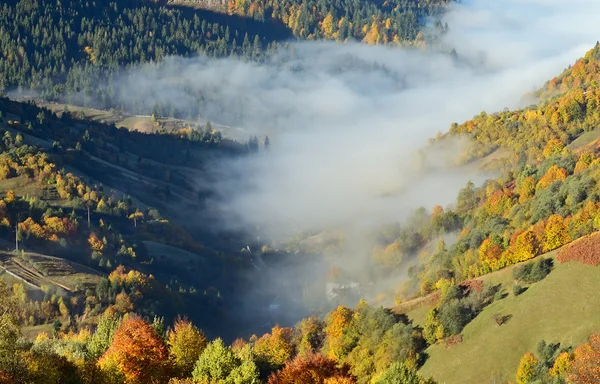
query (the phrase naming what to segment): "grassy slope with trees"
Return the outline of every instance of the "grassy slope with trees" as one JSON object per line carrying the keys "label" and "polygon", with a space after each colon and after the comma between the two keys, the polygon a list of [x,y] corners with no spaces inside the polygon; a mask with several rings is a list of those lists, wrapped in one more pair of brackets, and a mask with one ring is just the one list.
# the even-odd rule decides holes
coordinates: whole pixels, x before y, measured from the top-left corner
{"label": "grassy slope with trees", "polygon": [[[513,290],[514,283],[513,266],[479,278],[485,283],[494,285],[500,284],[508,296],[489,305],[462,330],[462,342],[448,348],[441,343],[427,348],[428,358],[421,370],[422,374],[432,376],[440,382],[451,383],[470,383],[491,382],[495,379],[499,382],[505,382],[513,379],[520,358],[528,351],[535,351],[538,343],[542,340],[551,343],[560,343],[561,348],[568,348],[584,343],[589,335],[600,330],[600,325],[597,320],[599,315],[596,292],[599,290],[598,269],[577,263],[558,264],[548,277],[538,283],[531,284],[526,291],[515,297]],[[511,317],[506,323],[499,327],[493,318],[498,314]],[[423,306],[413,312],[421,312],[430,310],[430,306]],[[421,325],[426,320],[421,313],[420,317]],[[409,318],[417,315],[409,312]]]}
{"label": "grassy slope with trees", "polygon": [[[247,156],[259,148],[256,138],[244,145],[226,140],[213,130],[142,134],[13,101],[0,99],[3,127],[0,173],[5,189],[0,206],[0,236],[11,243],[15,235],[24,247],[46,251],[105,273],[99,282],[78,285],[71,294],[53,287],[43,288],[44,299],[30,301],[21,283],[1,292],[3,311],[0,322],[0,382],[84,382],[92,377],[105,382],[168,382],[198,382],[257,382],[283,383],[312,370],[315,383],[386,383],[403,378],[419,384],[427,381],[417,375],[416,368],[442,377],[439,361],[455,361],[477,350],[489,328],[515,335],[534,326],[524,318],[528,305],[550,311],[563,307],[554,301],[582,289],[572,285],[573,274],[581,274],[593,289],[593,267],[570,264],[556,266],[546,278],[506,298],[494,278],[508,279],[504,268],[554,250],[583,237],[585,246],[573,258],[585,263],[596,259],[585,252],[597,243],[587,237],[600,229],[600,155],[592,136],[600,117],[598,79],[600,45],[539,91],[540,104],[520,110],[489,115],[484,113],[465,123],[452,125],[450,135],[467,135],[476,142],[463,159],[470,162],[500,149],[514,153],[503,175],[479,188],[469,185],[460,192],[455,206],[417,211],[407,226],[390,225],[378,235],[372,261],[393,274],[409,254],[423,250],[419,265],[408,270],[412,280],[397,293],[400,300],[429,293],[434,303],[419,328],[411,319],[361,303],[354,310],[340,306],[323,319],[305,319],[294,328],[274,327],[271,333],[227,346],[218,340],[208,344],[202,334],[187,322],[178,322],[170,331],[157,315],[174,317],[195,307],[201,313],[192,313],[202,326],[221,322],[228,308],[223,300],[231,286],[243,287],[246,282],[233,279],[236,270],[251,268],[248,258],[222,248],[231,238],[192,239],[187,229],[176,224],[179,218],[170,206],[200,208],[208,191],[198,191],[186,181],[191,173],[200,172],[206,156]],[[543,345],[538,354],[525,355],[519,362],[517,383],[545,380],[580,382],[598,358],[596,337],[591,337],[589,345],[559,355]],[[595,327],[589,320],[581,330],[548,316],[524,338],[522,349],[533,349],[533,339],[555,330],[565,332],[561,347],[574,347]],[[177,247],[200,256],[197,265],[152,257],[147,247],[149,241]],[[22,325],[49,325],[53,334],[40,336],[33,342],[18,342]],[[545,264],[534,264],[513,277],[529,282],[545,277]],[[44,264],[25,252],[10,257],[44,274]],[[44,6],[39,1],[8,2],[5,6],[34,11]],[[457,242],[430,247],[442,234],[459,231]],[[473,283],[474,278],[504,269],[485,278],[487,284]],[[5,62],[25,57],[18,49]],[[147,6],[151,10],[166,11],[161,7]],[[573,313],[588,314],[573,306]],[[103,69],[120,63],[100,64]],[[451,347],[447,355],[441,344]],[[96,52],[85,52],[91,60]]]}
{"label": "grassy slope with trees", "polygon": [[[145,307],[146,314],[172,317],[183,311],[201,323],[203,318],[217,328],[223,320],[222,301],[241,281],[234,276],[250,265],[248,258],[241,258],[237,250],[231,248],[234,241],[206,235],[191,222],[186,228],[176,223],[185,221],[179,214],[188,210],[200,213],[208,191],[197,189],[191,180],[204,177],[202,169],[208,158],[219,156],[243,156],[255,150],[253,146],[222,139],[219,132],[208,129],[197,131],[186,130],[160,134],[142,134],[87,120],[80,120],[67,112],[57,115],[43,108],[2,98],[0,104],[3,128],[0,161],[1,196],[0,205],[0,238],[5,249],[14,249],[16,225],[19,229],[18,237],[21,249],[57,256],[93,268],[105,276],[119,264],[142,272],[152,288],[136,305],[135,289],[107,285],[104,277],[102,290],[93,284],[69,283],[75,288],[67,296],[83,299],[62,319],[75,324],[75,316],[93,317],[116,302],[118,294],[124,289],[134,306]],[[23,265],[34,274],[53,276],[53,272],[27,253],[14,255],[8,254],[4,264],[10,272]],[[187,251],[190,256],[179,261],[165,257],[168,252],[153,243],[159,243]],[[53,319],[47,310],[45,315],[35,314],[31,321],[25,317],[30,326]],[[189,230],[194,230],[196,237],[192,239]],[[56,294],[54,287],[47,299]],[[207,305],[198,307],[199,301]]]}

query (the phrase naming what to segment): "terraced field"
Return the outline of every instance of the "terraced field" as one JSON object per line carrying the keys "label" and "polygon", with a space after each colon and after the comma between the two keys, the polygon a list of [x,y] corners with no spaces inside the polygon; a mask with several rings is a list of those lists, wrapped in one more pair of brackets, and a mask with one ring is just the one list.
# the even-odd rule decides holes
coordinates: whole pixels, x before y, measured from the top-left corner
{"label": "terraced field", "polygon": [[52,285],[63,289],[68,292],[72,292],[83,287],[96,284],[101,278],[101,273],[82,265],[59,258],[32,253],[26,253],[21,257],[16,257],[12,252],[4,251],[0,251],[0,267],[9,275],[27,284],[29,288],[40,289],[44,285]]}

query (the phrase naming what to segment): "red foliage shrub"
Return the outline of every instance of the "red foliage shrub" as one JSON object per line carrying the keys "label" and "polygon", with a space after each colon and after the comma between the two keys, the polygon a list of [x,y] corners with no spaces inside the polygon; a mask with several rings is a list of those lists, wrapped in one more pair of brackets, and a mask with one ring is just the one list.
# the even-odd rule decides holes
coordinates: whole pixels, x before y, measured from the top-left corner
{"label": "red foliage shrub", "polygon": [[14,382],[8,374],[2,371],[0,371],[0,384],[13,384]]}
{"label": "red foliage shrub", "polygon": [[467,295],[472,292],[481,292],[483,289],[483,281],[481,280],[469,280],[459,283],[458,285],[463,291],[466,295]]}
{"label": "red foliage shrub", "polygon": [[444,339],[444,344],[446,348],[451,348],[451,347],[460,343],[463,341],[462,335],[458,334]]}
{"label": "red foliage shrub", "polygon": [[596,266],[600,265],[600,233],[597,233],[583,237],[579,240],[568,245],[558,252],[557,259],[561,264],[568,261],[576,261],[588,265]]}

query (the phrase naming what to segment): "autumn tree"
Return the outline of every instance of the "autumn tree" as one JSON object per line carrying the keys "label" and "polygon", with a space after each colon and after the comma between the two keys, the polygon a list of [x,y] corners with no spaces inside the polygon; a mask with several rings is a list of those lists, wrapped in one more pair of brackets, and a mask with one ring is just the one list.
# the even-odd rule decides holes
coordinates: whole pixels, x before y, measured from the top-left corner
{"label": "autumn tree", "polygon": [[544,238],[543,251],[546,252],[551,251],[564,245],[570,242],[571,240],[566,222],[566,221],[562,216],[558,215],[553,215],[549,217],[546,225],[544,233]]}
{"label": "autumn tree", "polygon": [[102,240],[97,237],[95,233],[91,233],[88,239],[88,244],[89,244],[92,251],[100,253],[104,250],[105,245]]}
{"label": "autumn tree", "polygon": [[563,168],[559,168],[558,165],[552,165],[547,171],[540,179],[537,184],[536,187],[537,190],[545,189],[553,183],[557,181],[565,180],[568,176],[568,171]]}
{"label": "autumn tree", "polygon": [[348,352],[343,339],[344,332],[347,328],[352,320],[353,312],[351,309],[343,306],[339,306],[328,314],[325,320],[326,325],[325,332],[326,337],[325,339],[324,350],[327,356],[337,360]]}
{"label": "autumn tree", "polygon": [[589,338],[589,342],[576,348],[573,355],[573,360],[568,371],[568,378],[569,382],[580,384],[595,383],[600,382],[600,334],[592,334]]}
{"label": "autumn tree", "polygon": [[235,354],[232,349],[224,345],[222,339],[216,339],[208,344],[200,356],[195,365],[192,375],[193,381],[200,384],[213,383],[238,383],[251,384],[258,383],[258,370],[254,362],[248,358],[243,359]]}
{"label": "autumn tree", "polygon": [[513,247],[511,247],[513,262],[519,262],[524,261],[530,259],[534,257],[538,254],[539,250],[538,242],[534,234],[531,230],[527,230],[516,237]]}
{"label": "autumn tree", "polygon": [[5,203],[8,204],[14,203],[16,200],[16,196],[13,190],[8,190],[4,199]]}
{"label": "autumn tree", "polygon": [[73,383],[80,383],[82,380],[76,366],[64,356],[58,354],[51,350],[40,349],[29,351],[24,355],[24,362],[26,365],[27,374],[26,375],[30,382],[38,384]]}
{"label": "autumn tree", "polygon": [[494,271],[502,267],[501,260],[503,250],[500,244],[491,238],[486,238],[482,243],[478,250],[479,258],[480,262],[483,267],[484,272],[489,272]]}
{"label": "autumn tree", "polygon": [[523,204],[525,202],[533,197],[535,193],[535,180],[532,176],[528,176],[522,181],[519,187],[519,203]]}
{"label": "autumn tree", "polygon": [[120,292],[120,293],[116,295],[114,305],[110,307],[113,311],[119,314],[123,315],[133,311],[134,305],[132,301],[130,296],[124,292]]}
{"label": "autumn tree", "polygon": [[305,356],[299,356],[286,364],[284,368],[280,371],[271,375],[268,380],[268,384],[320,384],[329,378],[335,378],[339,380],[342,378],[354,382],[349,373],[349,368],[346,366],[338,367],[337,361],[319,354],[309,354]]}
{"label": "autumn tree", "polygon": [[203,333],[190,322],[184,319],[178,318],[175,322],[173,329],[168,332],[167,342],[172,360],[174,364],[177,375],[181,377],[190,376],[196,362],[207,344],[207,340]]}
{"label": "autumn tree", "polygon": [[325,336],[324,331],[324,322],[319,318],[315,316],[312,316],[304,319],[295,326],[296,335],[295,346],[296,344],[298,354],[303,355],[316,352],[322,348]]}
{"label": "autumn tree", "polygon": [[551,139],[553,140],[549,140],[543,150],[543,154],[545,158],[548,158],[556,154],[560,154],[564,149],[564,145],[561,141],[556,139]]}
{"label": "autumn tree", "polygon": [[420,376],[414,367],[410,367],[403,363],[396,362],[390,365],[388,369],[384,371],[382,375],[373,380],[373,384],[436,384],[432,379],[427,380]]}
{"label": "autumn tree", "polygon": [[535,357],[533,353],[527,352],[521,359],[517,370],[516,379],[516,384],[529,384],[531,380],[535,374],[536,366],[538,365],[538,361]]}
{"label": "autumn tree", "polygon": [[557,357],[552,367],[549,371],[550,377],[566,378],[570,370],[573,360],[573,354],[568,352],[563,352]]}
{"label": "autumn tree", "polygon": [[333,15],[329,12],[322,21],[321,28],[323,32],[323,37],[326,39],[330,39],[333,35],[335,22],[334,21]]}
{"label": "autumn tree", "polygon": [[279,369],[290,359],[295,355],[295,347],[293,343],[294,334],[292,328],[283,328],[277,325],[271,329],[272,330],[271,334],[266,334],[257,340],[254,346],[254,352],[256,355],[256,360],[260,367],[268,372],[274,371]]}
{"label": "autumn tree", "polygon": [[14,384],[14,382],[10,376],[6,372],[0,371],[0,384]]}
{"label": "autumn tree", "polygon": [[134,227],[137,227],[137,223],[144,218],[144,214],[138,209],[135,209],[137,210],[133,213],[129,215],[129,220],[132,220],[134,224]]}
{"label": "autumn tree", "polygon": [[123,375],[126,383],[150,383],[154,384],[167,383],[171,372],[171,365],[167,348],[163,341],[151,326],[140,318],[131,317],[123,321],[119,329],[115,332],[113,340],[110,346],[98,363],[101,369],[106,371],[115,370]]}
{"label": "autumn tree", "polygon": [[432,308],[428,313],[425,322],[423,326],[423,336],[426,341],[430,344],[434,344],[445,337],[445,331],[443,326],[439,318],[439,312],[438,308]]}

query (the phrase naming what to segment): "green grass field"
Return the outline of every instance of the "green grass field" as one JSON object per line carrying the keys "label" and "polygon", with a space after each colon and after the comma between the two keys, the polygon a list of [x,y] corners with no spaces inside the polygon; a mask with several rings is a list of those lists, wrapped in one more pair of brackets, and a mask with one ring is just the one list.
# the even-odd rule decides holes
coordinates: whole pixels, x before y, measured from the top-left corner
{"label": "green grass field", "polygon": [[583,147],[599,139],[600,137],[600,130],[595,130],[593,131],[585,132],[567,146],[568,149],[575,150],[579,148]]}
{"label": "green grass field", "polygon": [[164,244],[151,241],[144,241],[150,256],[156,258],[158,262],[185,264],[189,264],[191,262],[196,262],[200,261],[206,264],[206,259],[203,257],[185,250]]}
{"label": "green grass field", "polygon": [[[492,382],[492,378],[513,381],[519,360],[523,354],[529,351],[534,352],[537,344],[541,339],[553,343],[560,342],[560,347],[576,346],[585,342],[590,333],[600,331],[600,269],[571,262],[563,264],[556,264],[554,270],[542,281],[531,285],[526,291],[517,297],[512,294],[512,267],[486,276],[481,279],[492,284],[500,283],[509,295],[505,298],[488,305],[463,331],[463,342],[449,348],[442,345],[431,346],[427,351],[430,356],[420,371],[426,376],[432,376],[441,383],[485,383]],[[427,310],[420,307],[408,314],[409,318],[422,321]],[[497,314],[513,316],[506,324],[499,326],[492,319],[492,315]]]}

